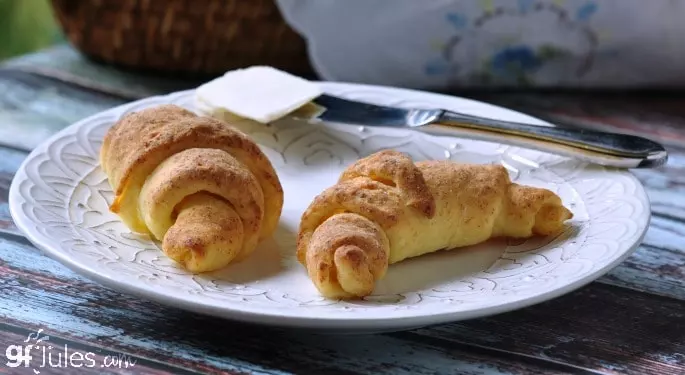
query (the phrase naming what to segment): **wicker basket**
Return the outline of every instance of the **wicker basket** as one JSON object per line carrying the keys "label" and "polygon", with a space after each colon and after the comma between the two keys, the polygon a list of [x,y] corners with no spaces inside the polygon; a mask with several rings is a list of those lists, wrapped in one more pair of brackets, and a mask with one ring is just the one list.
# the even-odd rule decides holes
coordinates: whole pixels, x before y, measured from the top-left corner
{"label": "wicker basket", "polygon": [[273,0],[51,0],[55,15],[69,41],[85,55],[95,60],[123,67],[155,72],[196,76],[215,76],[232,69],[254,65],[269,65],[303,76],[313,76],[304,40],[286,24]]}

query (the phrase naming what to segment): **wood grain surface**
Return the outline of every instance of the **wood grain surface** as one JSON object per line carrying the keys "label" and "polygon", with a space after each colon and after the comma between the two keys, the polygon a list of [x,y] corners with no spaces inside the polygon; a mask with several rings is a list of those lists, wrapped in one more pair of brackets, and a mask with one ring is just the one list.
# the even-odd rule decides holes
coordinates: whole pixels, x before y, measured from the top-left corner
{"label": "wood grain surface", "polygon": [[[34,374],[31,368],[8,368],[5,347],[21,344],[30,335],[41,328],[55,350],[92,355],[94,366],[39,368],[41,374],[73,373],[124,374],[200,373],[219,374],[685,374],[685,143],[681,146],[677,137],[685,133],[685,111],[665,110],[670,106],[650,99],[645,107],[624,104],[631,97],[596,97],[594,102],[615,103],[616,109],[604,108],[605,118],[576,103],[563,115],[564,94],[512,99],[511,94],[486,94],[490,102],[530,108],[530,113],[547,111],[548,118],[592,118],[606,129],[617,130],[614,119],[620,111],[631,132],[658,138],[669,138],[670,163],[661,169],[633,171],[646,187],[652,204],[653,218],[644,241],[635,254],[599,280],[575,292],[529,308],[490,317],[389,334],[357,336],[322,335],[291,330],[275,330],[204,316],[124,295],[79,276],[33,247],[14,226],[7,207],[7,193],[12,177],[32,146],[38,139],[88,115],[132,99],[113,90],[47,76],[28,69],[3,68],[0,73],[0,129],[13,129],[4,133],[28,140],[0,138],[5,147],[0,147],[0,374]],[[684,102],[685,95],[662,97],[663,103]],[[668,125],[654,120],[659,112],[668,112]],[[111,366],[111,358],[126,359],[129,366]],[[107,70],[96,66],[97,74],[108,75]],[[577,126],[593,126],[588,121]]]}

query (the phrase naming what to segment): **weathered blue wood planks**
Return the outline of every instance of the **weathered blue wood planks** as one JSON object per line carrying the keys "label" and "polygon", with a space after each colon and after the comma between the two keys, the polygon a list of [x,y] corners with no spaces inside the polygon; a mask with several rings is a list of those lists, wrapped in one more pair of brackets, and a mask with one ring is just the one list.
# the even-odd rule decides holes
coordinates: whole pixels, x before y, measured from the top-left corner
{"label": "weathered blue wood planks", "polygon": [[[492,317],[391,334],[349,337],[274,330],[199,315],[121,294],[85,279],[40,252],[24,239],[11,221],[7,207],[7,193],[12,177],[29,150],[48,135],[85,116],[140,96],[162,92],[186,83],[142,81],[130,85],[135,76],[88,64],[64,49],[57,50],[53,67],[47,54],[27,58],[0,70],[0,141],[13,147],[0,147],[0,351],[41,327],[59,345],[66,343],[77,351],[91,351],[102,357],[108,353],[126,354],[137,361],[135,369],[89,370],[93,373],[135,373],[288,374],[292,373],[341,374],[554,374],[577,373],[600,374],[685,374],[685,174],[685,148],[680,148],[681,137],[671,139],[671,160],[665,168],[633,172],[646,186],[653,207],[653,218],[645,240],[636,253],[600,280],[568,295],[529,308]],[[487,95],[491,102],[510,103],[523,110],[546,112],[549,118],[587,120],[583,125],[605,121],[603,127],[615,129],[630,123],[630,131],[662,138],[681,128],[685,133],[685,112],[674,109],[671,103],[685,100],[685,96],[647,100],[637,100],[631,105],[612,97],[601,103],[615,106],[604,110],[597,105],[581,105],[579,99],[548,94],[537,96]],[[656,119],[659,111],[669,112],[668,121],[640,122],[646,111],[652,114],[645,118]],[[0,373],[13,373],[4,366],[4,356],[0,362]],[[45,367],[40,374],[64,373]],[[87,67],[79,81],[76,67]],[[46,78],[28,71],[52,75],[60,80]],[[564,103],[575,103],[565,114]]]}
{"label": "weathered blue wood planks", "polygon": [[0,289],[4,293],[0,313],[10,325],[36,330],[40,328],[61,337],[180,366],[192,368],[206,366],[228,371],[311,371],[328,366],[343,372],[371,373],[394,364],[406,373],[425,374],[443,371],[451,364],[462,369],[470,368],[494,371],[500,365],[510,369],[535,368],[542,373],[581,368],[606,371],[623,366],[626,361],[632,361],[631,368],[649,369],[654,374],[668,374],[673,369],[684,369],[683,363],[672,364],[685,349],[682,333],[685,326],[685,301],[601,284],[594,284],[574,293],[534,307],[489,318],[432,327],[411,332],[376,336],[351,336],[315,335],[290,331],[278,331],[234,323],[179,310],[114,292],[77,275],[24,242],[0,239]]}

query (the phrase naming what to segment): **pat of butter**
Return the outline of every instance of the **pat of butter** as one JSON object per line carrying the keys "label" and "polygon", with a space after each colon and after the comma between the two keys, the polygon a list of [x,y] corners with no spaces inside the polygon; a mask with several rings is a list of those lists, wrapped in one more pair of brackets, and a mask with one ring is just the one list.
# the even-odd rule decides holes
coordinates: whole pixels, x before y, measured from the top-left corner
{"label": "pat of butter", "polygon": [[236,116],[251,119],[263,123],[269,123],[287,115],[308,103],[323,93],[320,87],[315,83],[268,66],[255,66],[247,68],[230,71],[222,76],[204,84],[196,89],[196,99],[204,105],[217,109],[222,109]]}

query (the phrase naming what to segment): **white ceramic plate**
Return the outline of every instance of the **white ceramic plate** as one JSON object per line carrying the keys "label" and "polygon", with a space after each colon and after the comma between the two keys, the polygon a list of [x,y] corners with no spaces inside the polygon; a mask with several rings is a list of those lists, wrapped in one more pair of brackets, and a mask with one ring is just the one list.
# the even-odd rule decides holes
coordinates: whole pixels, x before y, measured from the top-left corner
{"label": "white ceramic plate", "polygon": [[[99,147],[106,130],[126,112],[164,103],[174,103],[193,110],[192,90],[164,96],[148,98],[94,115],[66,128],[35,149],[23,163],[10,188],[10,209],[16,224],[36,246],[80,274],[117,290],[201,313],[262,324],[350,332],[373,332],[405,329],[499,313],[545,301],[571,291],[601,276],[632,253],[644,236],[650,217],[649,203],[643,187],[629,172],[612,170],[553,155],[483,142],[432,136],[406,130],[372,129],[358,126],[281,121],[271,126],[241,124],[241,128],[260,143],[276,168],[285,190],[285,203],[279,229],[272,239],[264,242],[250,259],[213,274],[192,275],[173,264],[149,238],[133,234],[107,208],[113,195],[98,164]],[[513,242],[492,242],[470,248],[430,254],[391,266],[386,278],[379,283],[375,294],[363,301],[345,302],[322,299],[294,257],[296,232],[301,214],[314,196],[333,183],[343,168],[359,158],[385,148],[392,148],[409,153],[416,160],[431,158],[480,163],[503,163],[511,172],[512,178],[521,183],[548,188],[558,193],[575,215],[567,232],[555,238]],[[361,85],[321,83],[330,94],[382,104],[402,106],[433,106],[506,120],[543,122],[515,112],[471,100],[414,91]]]}

